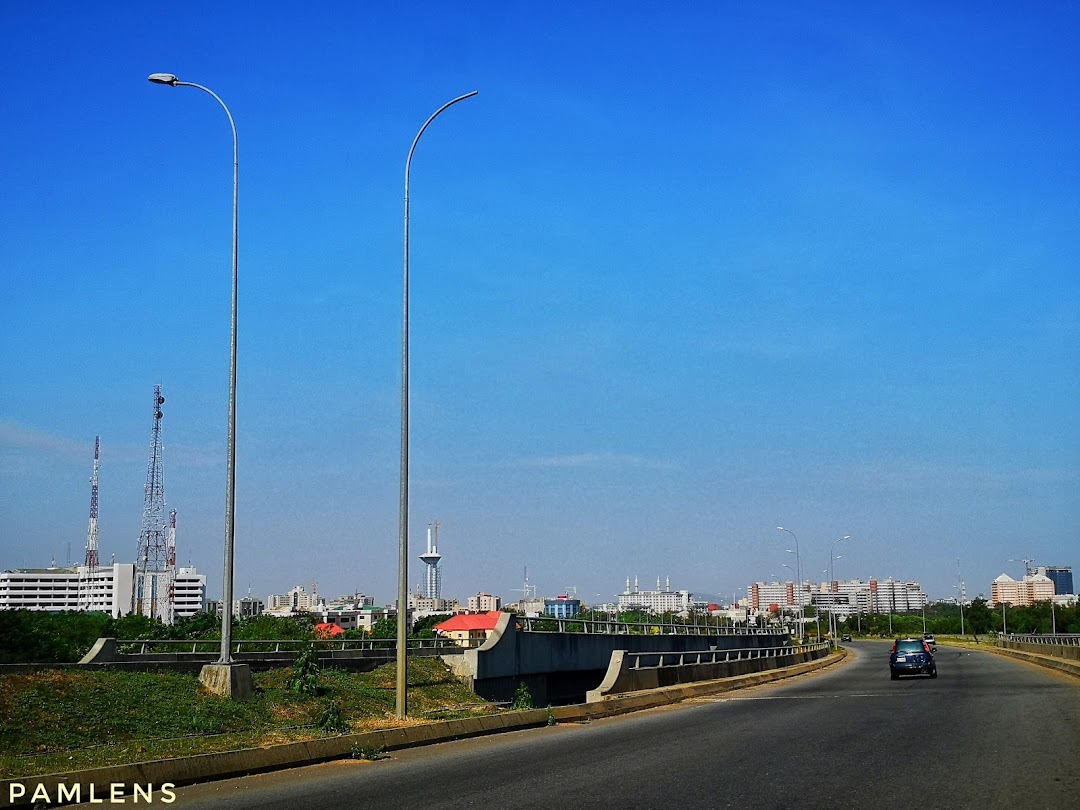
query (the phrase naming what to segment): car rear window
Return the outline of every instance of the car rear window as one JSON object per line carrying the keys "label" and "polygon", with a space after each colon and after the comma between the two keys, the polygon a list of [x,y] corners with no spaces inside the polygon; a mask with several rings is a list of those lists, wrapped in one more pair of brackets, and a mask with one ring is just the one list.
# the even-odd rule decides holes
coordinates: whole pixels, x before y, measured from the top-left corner
{"label": "car rear window", "polygon": [[897,643],[897,652],[902,653],[909,653],[924,652],[922,641],[902,641]]}

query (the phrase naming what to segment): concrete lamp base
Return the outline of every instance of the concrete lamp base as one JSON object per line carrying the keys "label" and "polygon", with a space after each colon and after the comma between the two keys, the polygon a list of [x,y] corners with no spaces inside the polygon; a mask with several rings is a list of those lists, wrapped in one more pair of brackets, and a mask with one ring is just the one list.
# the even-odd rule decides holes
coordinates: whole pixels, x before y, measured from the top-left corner
{"label": "concrete lamp base", "polygon": [[235,700],[245,700],[253,695],[254,687],[250,666],[246,664],[233,662],[229,664],[211,664],[203,666],[200,672],[199,679],[209,692]]}

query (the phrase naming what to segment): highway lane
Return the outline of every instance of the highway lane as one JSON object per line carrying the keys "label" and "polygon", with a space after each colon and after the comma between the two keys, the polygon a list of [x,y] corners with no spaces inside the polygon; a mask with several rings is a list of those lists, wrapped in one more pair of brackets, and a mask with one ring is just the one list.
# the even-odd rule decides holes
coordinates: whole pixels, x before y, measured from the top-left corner
{"label": "highway lane", "polygon": [[974,808],[1079,806],[1080,786],[1080,684],[1076,679],[985,653],[939,648],[939,678],[889,680],[886,643],[856,642],[849,662],[826,672],[777,684],[586,724],[571,724],[395,752],[380,761],[347,761],[178,789],[174,808],[500,808],[517,806],[584,808],[709,808],[732,807],[800,808],[945,806]]}

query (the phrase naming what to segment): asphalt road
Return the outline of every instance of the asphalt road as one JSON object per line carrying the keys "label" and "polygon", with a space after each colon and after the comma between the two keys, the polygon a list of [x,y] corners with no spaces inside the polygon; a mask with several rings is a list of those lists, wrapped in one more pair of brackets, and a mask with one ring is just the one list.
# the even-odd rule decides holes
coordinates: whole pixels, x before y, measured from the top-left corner
{"label": "asphalt road", "polygon": [[571,724],[395,752],[380,761],[348,761],[177,789],[175,808],[403,808],[675,808],[916,808],[1079,807],[1080,801],[1080,683],[1077,679],[989,654],[941,647],[937,655],[939,678],[889,680],[885,643],[853,643],[849,662],[824,673],[675,706],[583,724]]}

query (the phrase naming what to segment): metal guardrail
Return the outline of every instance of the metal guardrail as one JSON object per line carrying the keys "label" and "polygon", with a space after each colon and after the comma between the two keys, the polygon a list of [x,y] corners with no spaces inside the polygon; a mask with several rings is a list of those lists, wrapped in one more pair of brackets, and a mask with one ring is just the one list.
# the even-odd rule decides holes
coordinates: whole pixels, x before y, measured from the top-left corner
{"label": "metal guardrail", "polygon": [[798,647],[789,646],[766,648],[747,648],[727,650],[713,650],[682,652],[644,652],[636,653],[630,652],[624,654],[630,669],[660,668],[667,666],[677,666],[726,663],[734,661],[757,660],[772,658],[789,657],[797,653],[827,649],[831,646],[827,641]]}
{"label": "metal guardrail", "polygon": [[1068,647],[1080,647],[1080,634],[1007,634],[1003,639],[1014,642]]}
{"label": "metal guardrail", "polygon": [[789,634],[789,629],[777,628],[738,627],[697,624],[681,624],[661,622],[619,622],[612,620],[589,620],[577,618],[556,618],[548,616],[525,617],[516,615],[515,620],[522,630],[528,632],[588,633],[606,635],[625,635],[629,634],[650,635],[677,635],[698,636],[717,635],[732,636],[765,635],[771,636]]}
{"label": "metal guardrail", "polygon": [[[279,640],[232,640],[232,653],[270,653],[297,652],[312,643],[320,651],[382,651],[388,653],[396,652],[396,639],[304,640],[283,639]],[[164,639],[117,640],[117,648],[124,654],[183,653],[195,654],[219,652],[221,641],[212,639],[186,640]],[[448,651],[460,650],[460,646],[448,639],[407,639],[407,649],[444,649]]]}

